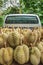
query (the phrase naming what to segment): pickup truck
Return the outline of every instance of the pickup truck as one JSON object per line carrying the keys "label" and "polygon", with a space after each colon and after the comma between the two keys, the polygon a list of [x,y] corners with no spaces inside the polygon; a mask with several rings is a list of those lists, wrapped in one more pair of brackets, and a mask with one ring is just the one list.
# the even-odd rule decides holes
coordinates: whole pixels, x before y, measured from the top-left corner
{"label": "pickup truck", "polygon": [[6,26],[10,27],[14,26],[12,27],[24,27],[22,28],[28,27],[26,28],[31,27],[29,28],[34,27],[41,27],[41,23],[39,18],[38,15],[34,14],[8,14],[10,15],[6,15],[3,25],[3,27],[7,27]]}

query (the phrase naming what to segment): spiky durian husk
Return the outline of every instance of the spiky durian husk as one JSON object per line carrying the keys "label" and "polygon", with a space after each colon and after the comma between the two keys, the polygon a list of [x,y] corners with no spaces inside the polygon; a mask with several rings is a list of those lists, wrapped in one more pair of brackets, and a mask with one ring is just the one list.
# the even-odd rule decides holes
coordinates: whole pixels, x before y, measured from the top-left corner
{"label": "spiky durian husk", "polygon": [[38,48],[36,47],[31,47],[33,48],[29,51],[31,51],[30,56],[30,61],[33,65],[37,65],[41,62],[40,61],[41,54]]}
{"label": "spiky durian husk", "polygon": [[40,42],[37,46],[41,53],[41,61],[43,64],[43,42]]}
{"label": "spiky durian husk", "polygon": [[35,30],[33,31],[34,41],[34,42],[36,46],[38,41],[39,42],[41,38],[41,34],[39,30]]}
{"label": "spiky durian husk", "polygon": [[43,39],[43,27],[38,28],[39,32],[40,30],[41,35],[41,39]]}
{"label": "spiky durian husk", "polygon": [[4,45],[4,41],[2,37],[0,37],[0,47],[3,47]]}
{"label": "spiky durian husk", "polygon": [[0,33],[0,47],[3,47],[4,45],[4,40],[2,36],[2,33]]}
{"label": "spiky durian husk", "polygon": [[0,64],[6,65],[4,64],[8,65],[11,65],[13,58],[13,49],[10,47],[6,47],[8,48],[1,48],[0,51]]}
{"label": "spiky durian husk", "polygon": [[24,33],[24,40],[23,38],[24,42],[25,43],[29,46],[31,42],[33,44],[35,39],[35,35],[34,37],[32,30],[28,29],[30,30],[26,30]]}
{"label": "spiky durian husk", "polygon": [[18,32],[16,31],[12,32],[11,32],[8,37],[8,39],[7,39],[10,46],[14,47],[18,45],[19,45],[20,36]]}
{"label": "spiky durian husk", "polygon": [[17,46],[15,50],[14,51],[14,60],[20,64],[23,64],[28,62],[29,60],[29,48],[25,45],[20,45],[22,46]]}

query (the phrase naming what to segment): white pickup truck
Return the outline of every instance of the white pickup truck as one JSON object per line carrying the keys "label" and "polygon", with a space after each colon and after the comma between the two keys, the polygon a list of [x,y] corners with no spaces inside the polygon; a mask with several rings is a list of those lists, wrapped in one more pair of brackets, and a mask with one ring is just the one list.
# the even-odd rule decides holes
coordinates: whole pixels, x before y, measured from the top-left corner
{"label": "white pickup truck", "polygon": [[28,27],[26,28],[31,27],[41,27],[41,23],[39,17],[35,14],[8,14],[10,15],[6,15],[3,26],[6,27],[6,26],[10,27],[14,26],[12,27],[24,27],[22,28]]}

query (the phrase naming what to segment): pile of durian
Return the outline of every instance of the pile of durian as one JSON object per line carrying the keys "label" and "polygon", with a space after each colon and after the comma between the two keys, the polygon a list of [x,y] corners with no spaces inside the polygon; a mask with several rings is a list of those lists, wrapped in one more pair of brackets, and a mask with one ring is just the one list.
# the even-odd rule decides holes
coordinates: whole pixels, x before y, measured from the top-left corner
{"label": "pile of durian", "polygon": [[38,28],[35,28],[31,29],[33,30],[29,29],[24,28],[26,29],[18,28],[15,29],[14,27],[10,28],[6,27],[7,28],[0,28],[0,64],[5,65],[13,65],[11,64],[15,61],[20,64],[24,64],[29,62],[33,65],[39,65],[41,61],[42,65],[43,63],[43,28],[42,27]]}

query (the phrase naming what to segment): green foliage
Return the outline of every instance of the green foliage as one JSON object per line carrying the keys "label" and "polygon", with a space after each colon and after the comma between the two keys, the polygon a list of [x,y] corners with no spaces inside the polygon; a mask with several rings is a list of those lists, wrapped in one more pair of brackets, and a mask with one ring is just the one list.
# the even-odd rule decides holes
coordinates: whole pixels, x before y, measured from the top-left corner
{"label": "green foliage", "polygon": [[10,13],[13,14],[18,14],[19,12],[19,8],[15,7],[11,7],[11,8],[8,14]]}
{"label": "green foliage", "polygon": [[8,9],[3,12],[3,15],[10,14],[18,14],[19,12],[19,8],[15,7],[8,7]]}
{"label": "green foliage", "polygon": [[3,3],[3,2],[4,1],[0,0],[0,7],[2,7]]}
{"label": "green foliage", "polygon": [[29,14],[27,13],[32,14],[39,14],[37,15],[42,16],[43,14],[43,0],[19,0],[20,2],[20,7],[19,8],[17,7],[9,7],[6,11],[5,9],[4,14],[13,14],[20,13]]}
{"label": "green foliage", "polygon": [[22,13],[32,13],[33,14],[34,13],[39,15],[39,16],[43,15],[43,0],[20,0],[21,7],[22,11]]}
{"label": "green foliage", "polygon": [[4,21],[2,17],[0,15],[0,27],[3,26],[3,21]]}

